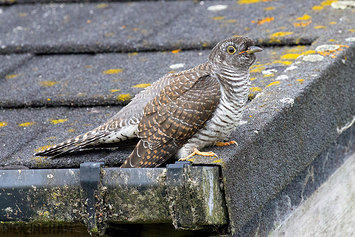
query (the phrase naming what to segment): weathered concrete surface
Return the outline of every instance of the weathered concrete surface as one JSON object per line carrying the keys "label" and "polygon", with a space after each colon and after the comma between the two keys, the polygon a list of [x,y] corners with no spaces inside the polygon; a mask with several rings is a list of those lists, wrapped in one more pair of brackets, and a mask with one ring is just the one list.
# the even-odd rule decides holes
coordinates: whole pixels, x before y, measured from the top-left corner
{"label": "weathered concrete surface", "polygon": [[345,163],[306,201],[283,223],[272,233],[268,236],[305,236],[355,236],[355,197],[355,155],[352,155]]}
{"label": "weathered concrete surface", "polygon": [[320,186],[327,181],[330,176],[351,156],[355,153],[355,126],[353,125],[341,133],[338,138],[325,149],[301,172],[279,193],[273,198],[268,201],[262,209],[257,212],[252,219],[237,232],[237,236],[267,236],[278,227],[314,193],[315,193]]}
{"label": "weathered concrete surface", "polygon": [[[0,116],[1,148],[0,166],[21,165],[33,168],[48,167],[73,167],[88,159],[105,162],[113,166],[119,165],[131,149],[74,154],[63,158],[51,160],[44,158],[32,157],[33,151],[89,130],[104,122],[121,107],[106,107],[80,108],[50,108],[50,106],[120,105],[140,90],[131,86],[149,83],[168,71],[185,69],[170,66],[182,63],[189,67],[204,61],[208,51],[187,52],[188,49],[210,48],[218,41],[229,36],[244,34],[254,37],[265,49],[251,71],[253,87],[250,98],[256,97],[248,105],[242,122],[231,138],[239,143],[239,147],[207,148],[218,154],[220,159],[210,161],[222,165],[226,188],[227,202],[230,216],[230,228],[233,234],[254,217],[263,206],[278,193],[348,127],[355,115],[354,100],[354,18],[353,9],[338,10],[331,7],[329,1],[276,1],[245,4],[241,1],[236,2],[170,3],[146,3],[98,5],[94,4],[34,5],[15,5],[3,8],[0,18],[9,24],[0,29],[1,34],[7,36],[0,43],[2,53],[36,52],[41,53],[105,52],[167,50],[167,54],[153,53],[146,64],[135,59],[149,54],[127,55],[123,54],[81,55],[38,55],[12,71],[6,71],[7,78],[0,79],[1,100],[6,102]],[[136,19],[127,23],[133,17],[119,18],[121,8],[139,14],[143,23]],[[159,12],[154,22],[147,18],[153,12]],[[224,10],[215,11],[217,5],[223,5]],[[104,111],[99,114],[89,113],[97,109]],[[176,54],[170,52],[177,49],[186,49]],[[114,80],[125,74],[123,82]],[[141,75],[153,75],[143,80]],[[45,106],[49,107],[31,108],[27,106]],[[127,60],[128,68],[121,66]],[[140,12],[143,5],[147,12]],[[266,48],[273,45],[281,47]],[[283,48],[286,44],[292,48]],[[135,81],[128,75],[134,75]],[[107,83],[116,83],[112,87]],[[106,20],[110,15],[112,20]]]}

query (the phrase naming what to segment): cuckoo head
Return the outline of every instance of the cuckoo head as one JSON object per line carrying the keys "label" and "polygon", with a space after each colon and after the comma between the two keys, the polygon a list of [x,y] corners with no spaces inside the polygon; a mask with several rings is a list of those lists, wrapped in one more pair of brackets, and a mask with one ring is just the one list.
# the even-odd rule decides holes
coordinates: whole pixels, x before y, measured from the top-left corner
{"label": "cuckoo head", "polygon": [[260,47],[255,46],[252,38],[246,37],[232,37],[218,43],[213,49],[209,56],[209,62],[212,66],[212,70],[216,73],[222,68],[223,68],[235,71],[247,71],[251,65],[255,62],[256,58],[254,53],[263,51]]}

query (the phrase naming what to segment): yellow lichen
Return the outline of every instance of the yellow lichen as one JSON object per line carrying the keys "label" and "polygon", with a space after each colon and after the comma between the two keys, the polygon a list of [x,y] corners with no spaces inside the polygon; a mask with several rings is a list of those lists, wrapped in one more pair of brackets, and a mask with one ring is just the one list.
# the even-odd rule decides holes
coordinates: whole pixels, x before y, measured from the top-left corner
{"label": "yellow lichen", "polygon": [[212,19],[218,21],[218,20],[222,20],[226,17],[222,16],[218,16],[216,17],[212,17]]}
{"label": "yellow lichen", "polygon": [[260,0],[238,0],[238,2],[236,3],[241,4],[251,4],[260,2]]}
{"label": "yellow lichen", "polygon": [[3,127],[8,125],[8,123],[4,121],[0,121],[0,127]]}
{"label": "yellow lichen", "polygon": [[111,89],[110,92],[112,93],[122,91],[119,89]]}
{"label": "yellow lichen", "polygon": [[150,86],[152,84],[148,83],[144,83],[142,84],[138,84],[131,87],[133,88],[145,88]]}
{"label": "yellow lichen", "polygon": [[53,119],[49,119],[49,121],[51,124],[55,124],[62,123],[66,122],[68,119],[59,119],[57,120]]}
{"label": "yellow lichen", "polygon": [[21,74],[13,74],[11,75],[6,75],[5,78],[8,79],[12,79],[17,77]]}
{"label": "yellow lichen", "polygon": [[302,83],[306,80],[302,79],[297,79],[295,80],[299,82],[299,84],[304,84]]}
{"label": "yellow lichen", "polygon": [[290,59],[294,60],[298,58],[296,57],[298,57],[302,54],[287,54],[283,55],[279,58],[284,59]]}
{"label": "yellow lichen", "polygon": [[281,37],[293,34],[293,32],[277,32],[273,34],[272,33],[271,37]]}
{"label": "yellow lichen", "polygon": [[305,14],[301,17],[299,17],[295,20],[301,20],[299,21],[308,20],[312,17],[309,15]]}
{"label": "yellow lichen", "polygon": [[326,27],[327,26],[317,25],[319,26],[315,26],[314,29],[325,29]]}
{"label": "yellow lichen", "polygon": [[109,6],[107,3],[99,3],[101,4],[97,4],[96,7],[97,8],[101,9],[106,8]]}
{"label": "yellow lichen", "polygon": [[250,70],[250,73],[259,72],[263,72],[261,71],[265,70],[265,67],[257,67],[255,68]]}
{"label": "yellow lichen", "polygon": [[126,101],[130,99],[131,99],[131,95],[129,94],[121,94],[117,96],[117,99],[120,101]]}
{"label": "yellow lichen", "polygon": [[51,145],[45,145],[47,146],[43,146],[39,148],[35,149],[36,154],[37,153],[45,150],[53,146]]}
{"label": "yellow lichen", "polygon": [[111,69],[103,71],[103,74],[115,74],[120,73],[124,70],[122,69]]}
{"label": "yellow lichen", "polygon": [[277,8],[275,7],[265,7],[264,10],[267,11],[275,10]]}
{"label": "yellow lichen", "polygon": [[270,87],[271,86],[280,84],[280,81],[276,81],[272,82],[265,87]]}
{"label": "yellow lichen", "polygon": [[35,122],[24,122],[26,123],[21,123],[17,125],[20,127],[24,127],[31,126],[37,123]]}
{"label": "yellow lichen", "polygon": [[42,86],[50,87],[55,85],[59,82],[52,81],[39,81],[41,82],[37,82]]}
{"label": "yellow lichen", "polygon": [[252,92],[259,92],[263,90],[259,87],[251,87],[250,90]]}

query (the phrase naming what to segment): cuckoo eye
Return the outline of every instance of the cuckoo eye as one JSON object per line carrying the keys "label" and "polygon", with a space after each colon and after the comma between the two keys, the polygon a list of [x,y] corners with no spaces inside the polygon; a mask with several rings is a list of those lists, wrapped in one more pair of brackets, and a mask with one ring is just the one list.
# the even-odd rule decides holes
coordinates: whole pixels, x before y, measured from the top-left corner
{"label": "cuckoo eye", "polygon": [[227,51],[230,55],[231,53],[231,55],[236,53],[236,48],[232,46],[228,46]]}

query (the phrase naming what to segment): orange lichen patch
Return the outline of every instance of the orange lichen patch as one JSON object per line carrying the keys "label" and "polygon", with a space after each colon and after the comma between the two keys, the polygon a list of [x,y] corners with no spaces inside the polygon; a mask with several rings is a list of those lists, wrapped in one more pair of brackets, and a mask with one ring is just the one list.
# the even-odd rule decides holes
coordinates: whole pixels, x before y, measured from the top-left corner
{"label": "orange lichen patch", "polygon": [[301,17],[299,17],[295,20],[306,21],[304,20],[308,20],[312,17],[309,15],[305,14]]}
{"label": "orange lichen patch", "polygon": [[92,22],[89,20],[87,20],[87,24],[90,24]]}
{"label": "orange lichen patch", "polygon": [[330,42],[336,42],[338,40],[333,39],[329,39]]}
{"label": "orange lichen patch", "polygon": [[236,19],[230,19],[228,20],[223,21],[227,23],[232,23],[236,22]]}
{"label": "orange lichen patch", "polygon": [[146,88],[152,85],[150,84],[152,83],[144,83],[142,84],[138,84],[131,87],[133,88]]}
{"label": "orange lichen patch", "polygon": [[263,90],[259,87],[251,87],[250,90],[250,92],[259,92]]}
{"label": "orange lichen patch", "polygon": [[267,17],[256,21],[252,20],[251,23],[257,23],[259,25],[269,22],[276,20],[273,18],[275,17]]}
{"label": "orange lichen patch", "polygon": [[298,57],[302,54],[287,54],[283,55],[279,58],[284,59],[290,59],[294,60],[298,58],[296,57]]}
{"label": "orange lichen patch", "polygon": [[327,26],[317,25],[319,26],[315,26],[314,29],[325,29],[326,27]]}
{"label": "orange lichen patch", "polygon": [[122,69],[110,69],[102,72],[104,73],[102,74],[115,74],[120,73],[124,70]]}
{"label": "orange lichen patch", "polygon": [[49,119],[49,121],[51,124],[55,124],[62,123],[66,122],[68,119],[59,119],[57,120],[53,119]]}
{"label": "orange lichen patch", "polygon": [[175,50],[172,51],[170,52],[175,54],[181,52],[181,49],[179,49]]}
{"label": "orange lichen patch", "polygon": [[43,146],[34,150],[36,154],[37,153],[43,151],[53,146],[51,145],[45,145],[47,146]]}
{"label": "orange lichen patch", "polygon": [[255,77],[251,77],[250,80],[252,81],[258,79]]}
{"label": "orange lichen patch", "polygon": [[99,3],[101,4],[97,4],[96,7],[97,8],[101,9],[106,8],[109,6],[107,3]]}
{"label": "orange lichen patch", "polygon": [[24,122],[26,123],[21,123],[17,125],[20,127],[26,127],[31,126],[36,124],[36,122]]}
{"label": "orange lichen patch", "polygon": [[115,35],[115,33],[111,32],[109,33],[105,33],[104,35],[105,37],[109,37]]}
{"label": "orange lichen patch", "polygon": [[41,82],[37,82],[42,86],[50,87],[55,85],[59,82],[50,81],[39,81]]}
{"label": "orange lichen patch", "polygon": [[8,74],[10,75],[6,75],[5,78],[8,79],[12,79],[17,77],[21,74]]}
{"label": "orange lichen patch", "polygon": [[349,32],[355,32],[355,29],[349,29]]}
{"label": "orange lichen patch", "polygon": [[75,129],[68,129],[67,132],[75,132]]}
{"label": "orange lichen patch", "polygon": [[336,44],[334,45],[338,47],[337,48],[332,50],[333,49],[328,49],[323,51],[317,50],[317,53],[322,55],[323,56],[332,56],[330,57],[335,58],[338,53],[344,49],[342,48],[349,48],[349,46],[347,45],[342,45]]}
{"label": "orange lichen patch", "polygon": [[337,22],[333,22],[335,21],[331,22],[330,21],[329,25],[337,24]]}
{"label": "orange lichen patch", "polygon": [[110,92],[112,93],[121,91],[121,89],[111,89]]}
{"label": "orange lichen patch", "polygon": [[0,128],[8,125],[8,123],[4,121],[0,121]]}
{"label": "orange lichen patch", "polygon": [[171,71],[167,72],[170,74],[176,73],[175,72],[177,71],[173,70]]}
{"label": "orange lichen patch", "polygon": [[272,81],[269,85],[265,86],[268,87],[280,84],[280,81],[275,81],[273,83]]}
{"label": "orange lichen patch", "polygon": [[128,56],[134,56],[138,55],[138,52],[134,52],[132,53],[128,53]]}
{"label": "orange lichen patch", "polygon": [[218,20],[222,20],[226,17],[222,16],[218,16],[216,17],[212,17],[212,19],[218,21]]}
{"label": "orange lichen patch", "polygon": [[131,99],[131,95],[129,94],[121,94],[117,96],[117,100],[122,101],[126,101],[130,99]]}
{"label": "orange lichen patch", "polygon": [[265,7],[264,10],[267,11],[275,10],[277,8],[273,6],[274,7]]}
{"label": "orange lichen patch", "polygon": [[312,20],[309,20],[309,21],[297,23],[293,23],[294,26],[297,27],[305,27],[311,24],[312,22]]}
{"label": "orange lichen patch", "polygon": [[238,0],[237,3],[240,4],[252,4],[260,2],[260,0]]}

